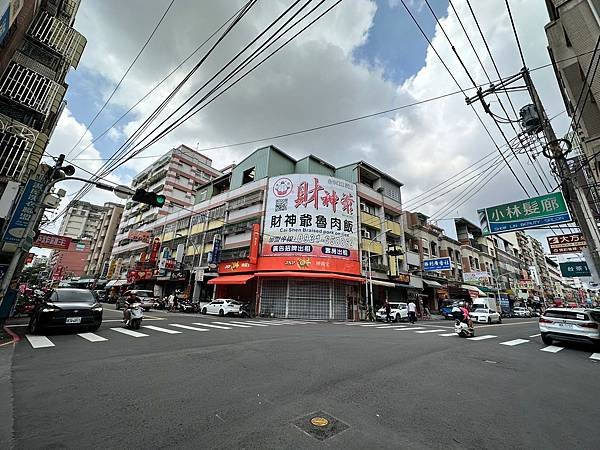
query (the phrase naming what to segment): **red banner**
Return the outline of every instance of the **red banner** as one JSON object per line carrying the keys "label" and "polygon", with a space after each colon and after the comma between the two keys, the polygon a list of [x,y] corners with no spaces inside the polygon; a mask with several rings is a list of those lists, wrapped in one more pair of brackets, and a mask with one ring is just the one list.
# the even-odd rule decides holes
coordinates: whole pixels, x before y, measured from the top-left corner
{"label": "red banner", "polygon": [[360,265],[359,261],[351,260],[347,260],[310,256],[299,257],[288,256],[274,257],[259,257],[257,264],[253,264],[248,260],[243,260],[226,262],[219,264],[218,273],[237,273],[261,271],[295,271],[324,272],[341,273],[355,275],[360,275]]}
{"label": "red banner", "polygon": [[130,270],[127,275],[127,280],[129,284],[134,283],[138,281],[148,280],[152,278],[154,273],[154,269],[147,269],[145,270]]}
{"label": "red banner", "polygon": [[161,243],[160,239],[156,238],[155,237],[153,244],[152,243],[152,248],[149,260],[149,262],[154,264],[156,262],[159,250],[160,250]]}
{"label": "red banner", "polygon": [[148,232],[132,230],[128,232],[128,238],[133,241],[139,241],[144,242],[150,244],[152,241],[152,233]]}
{"label": "red banner", "polygon": [[260,243],[260,224],[252,224],[252,230],[250,247],[249,256],[249,260],[251,264],[256,264],[258,260],[259,247]]}
{"label": "red banner", "polygon": [[58,266],[54,271],[52,276],[52,280],[54,281],[61,280],[62,278],[63,271],[63,267],[62,266]]}
{"label": "red banner", "polygon": [[71,238],[65,236],[55,235],[43,233],[40,233],[34,243],[34,247],[40,248],[44,248],[59,249],[64,250],[68,249],[71,243]]}

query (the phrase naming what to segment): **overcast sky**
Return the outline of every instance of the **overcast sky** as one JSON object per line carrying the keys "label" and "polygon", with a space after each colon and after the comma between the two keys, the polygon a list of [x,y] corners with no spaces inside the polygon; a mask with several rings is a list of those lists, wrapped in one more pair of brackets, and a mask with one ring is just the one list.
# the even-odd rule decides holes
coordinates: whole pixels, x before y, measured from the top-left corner
{"label": "overcast sky", "polygon": [[[345,0],[306,32],[196,116],[143,153],[144,158],[131,161],[111,175],[110,180],[125,184],[155,157],[182,143],[198,149],[258,139],[364,115],[456,91],[457,87],[407,13],[400,0]],[[68,153],[85,131],[85,135],[70,157],[86,147],[176,66],[243,4],[242,0],[176,0],[156,34],[107,107],[89,130],[85,129],[113,89],[167,7],[168,0],[82,0],[75,27],[89,39],[78,69],[69,75],[68,106],[60,120],[49,147],[50,154]],[[337,166],[364,159],[405,183],[402,194],[405,202],[496,149],[462,93],[376,117],[307,134],[204,152],[218,169],[243,158],[261,145],[273,144],[297,158],[313,153]],[[171,103],[168,114],[288,6],[292,1],[260,0]],[[478,0],[471,3],[502,77],[515,73],[522,67],[504,1]],[[73,161],[93,171],[131,134],[199,58],[200,52],[137,108]],[[549,63],[544,25],[549,21],[543,0],[510,0],[527,65],[532,68]],[[463,216],[477,222],[476,209],[526,197],[510,172],[505,169],[462,206],[448,209],[444,217]],[[486,77],[461,28],[455,13],[446,0],[429,0],[442,25],[476,83],[486,83]],[[471,86],[470,81],[428,8],[422,0],[405,1],[463,89]],[[531,73],[550,117],[565,110],[551,67]],[[465,0],[452,1],[492,80],[498,78]],[[436,215],[463,190],[459,190],[418,207],[423,213]],[[478,104],[474,105],[499,146],[505,142],[489,117]],[[96,190],[85,199],[98,202],[116,199],[108,193]],[[558,135],[565,133],[568,123],[565,113],[553,120]],[[536,195],[520,167],[514,162],[513,168],[531,195]],[[512,100],[517,110],[528,101],[526,97],[515,94]],[[530,175],[540,193],[546,192],[535,174]],[[529,159],[520,157],[526,171],[533,172]],[[497,101],[490,97],[492,109],[501,114]],[[71,196],[81,184],[68,185]],[[513,137],[515,132],[507,125],[506,135]],[[540,158],[543,169],[548,172],[547,163]]]}

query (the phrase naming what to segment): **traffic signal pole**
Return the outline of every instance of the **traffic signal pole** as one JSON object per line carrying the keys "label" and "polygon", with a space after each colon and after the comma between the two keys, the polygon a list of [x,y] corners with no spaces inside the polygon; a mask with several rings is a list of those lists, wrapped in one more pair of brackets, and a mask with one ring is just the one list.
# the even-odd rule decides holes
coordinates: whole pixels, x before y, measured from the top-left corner
{"label": "traffic signal pole", "polygon": [[[571,170],[566,157],[571,144],[567,141],[557,138],[550,121],[547,116],[543,106],[527,69],[522,69],[522,76],[539,115],[544,135],[547,142],[547,148],[544,152],[545,156],[555,161],[558,174],[560,178],[562,191],[573,214],[576,222],[585,238],[591,261],[591,271],[596,281],[600,281],[599,277],[600,271],[600,231],[595,219],[584,190],[580,187],[576,176]],[[567,143],[568,147],[565,151],[561,146],[561,142]]]}

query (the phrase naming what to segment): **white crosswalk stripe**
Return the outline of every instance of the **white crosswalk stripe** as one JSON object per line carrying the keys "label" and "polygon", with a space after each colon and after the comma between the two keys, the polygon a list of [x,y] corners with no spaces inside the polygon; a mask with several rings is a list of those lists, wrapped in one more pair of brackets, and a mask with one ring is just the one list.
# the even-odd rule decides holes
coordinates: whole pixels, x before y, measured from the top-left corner
{"label": "white crosswalk stripe", "polygon": [[211,323],[220,325],[242,328],[251,328],[251,326],[247,325],[240,325],[235,323],[229,322],[216,322],[216,321]]}
{"label": "white crosswalk stripe", "polygon": [[530,340],[524,339],[517,339],[508,341],[504,342],[501,342],[500,345],[510,346],[514,346],[530,342]]}
{"label": "white crosswalk stripe", "polygon": [[93,333],[81,333],[77,335],[91,342],[100,342],[107,341],[108,339]]}
{"label": "white crosswalk stripe", "polygon": [[483,336],[479,336],[468,338],[467,339],[467,340],[472,341],[478,341],[490,339],[498,337],[494,335],[481,335]]}
{"label": "white crosswalk stripe", "polygon": [[361,324],[358,326],[365,327],[376,327],[381,325],[378,324]]}
{"label": "white crosswalk stripe", "polygon": [[446,331],[443,329],[430,329],[426,330],[416,331],[417,334],[433,333],[437,332]]}
{"label": "white crosswalk stripe", "polygon": [[231,327],[216,325],[205,323],[192,323],[195,325],[205,326],[207,327],[221,329],[228,330],[232,329]]}
{"label": "white crosswalk stripe", "polygon": [[556,353],[562,350],[563,350],[564,347],[562,347],[550,345],[539,350],[546,352],[552,353]]}
{"label": "white crosswalk stripe", "polygon": [[593,353],[589,358],[593,360],[597,360],[600,361],[600,353]]}
{"label": "white crosswalk stripe", "polygon": [[142,327],[144,328],[156,331],[161,332],[168,334],[181,334],[181,332],[180,331],[172,330],[160,327],[148,325],[146,325]]}
{"label": "white crosswalk stripe", "polygon": [[56,345],[45,336],[41,336],[26,334],[25,336],[33,348],[42,348],[53,347]]}
{"label": "white crosswalk stripe", "polygon": [[149,336],[149,335],[131,330],[124,328],[110,328],[111,330],[137,338],[140,337],[145,337]]}
{"label": "white crosswalk stripe", "polygon": [[[422,330],[425,328],[423,327],[408,327],[406,328],[398,328],[397,331],[409,331]],[[437,330],[440,331],[444,331],[442,330]]]}
{"label": "white crosswalk stripe", "polygon": [[233,324],[239,324],[252,326],[263,327],[268,327],[268,325],[258,323],[250,322],[247,321],[243,322],[241,322],[233,321],[228,323]]}
{"label": "white crosswalk stripe", "polygon": [[180,328],[188,330],[201,331],[210,331],[209,329],[196,327],[186,325],[178,324],[168,324],[171,326]]}
{"label": "white crosswalk stripe", "polygon": [[398,329],[405,328],[408,326],[404,325],[389,325],[385,326],[381,326],[375,327],[377,329]]}
{"label": "white crosswalk stripe", "polygon": [[528,337],[532,338],[541,336],[541,333],[537,334],[535,334]]}
{"label": "white crosswalk stripe", "polygon": [[447,333],[439,334],[439,336],[447,337],[452,336],[456,336],[458,335],[454,332],[450,333]]}

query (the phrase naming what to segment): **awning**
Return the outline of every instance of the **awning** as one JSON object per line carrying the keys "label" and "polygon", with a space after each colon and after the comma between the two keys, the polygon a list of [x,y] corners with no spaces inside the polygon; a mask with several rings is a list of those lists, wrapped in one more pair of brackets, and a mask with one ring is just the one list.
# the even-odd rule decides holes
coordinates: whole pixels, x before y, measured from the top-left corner
{"label": "awning", "polygon": [[423,281],[427,286],[437,288],[441,288],[442,286],[441,284],[435,281],[424,279],[423,280]]}
{"label": "awning", "polygon": [[464,284],[465,285],[461,285],[461,288],[476,292],[481,296],[486,296],[486,293],[482,291],[478,288],[476,286]]}
{"label": "awning", "polygon": [[[264,278],[276,277],[281,278],[287,278],[291,277],[300,278],[314,278],[333,279],[356,282],[365,283],[365,278],[358,276],[345,275],[330,273],[306,272],[284,271],[277,272],[259,272],[254,275]],[[396,285],[392,283],[394,286]]]}
{"label": "awning", "polygon": [[377,285],[382,286],[395,288],[397,285],[394,283],[380,280],[374,279],[368,281],[374,285]]}
{"label": "awning", "polygon": [[112,280],[107,283],[105,287],[105,288],[109,288],[122,286],[127,284],[127,280],[123,279],[119,279],[121,280]]}
{"label": "awning", "polygon": [[219,285],[229,285],[246,284],[248,280],[252,279],[256,275],[252,274],[250,275],[231,275],[219,276],[208,281],[208,284]]}

